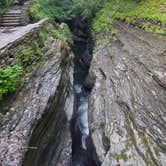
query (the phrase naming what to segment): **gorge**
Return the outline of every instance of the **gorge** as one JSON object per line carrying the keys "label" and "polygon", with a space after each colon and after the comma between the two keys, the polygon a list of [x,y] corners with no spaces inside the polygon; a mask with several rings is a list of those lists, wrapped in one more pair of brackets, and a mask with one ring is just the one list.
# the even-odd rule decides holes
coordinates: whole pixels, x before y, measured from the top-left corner
{"label": "gorge", "polygon": [[[0,41],[0,67],[5,70],[0,72],[0,96],[2,94],[2,100],[0,97],[0,166],[95,166],[165,166],[166,162],[166,104],[165,100],[166,94],[166,47],[165,24],[160,24],[154,20],[152,21],[140,18],[135,18],[134,12],[127,15],[128,9],[123,10],[114,2],[108,0],[105,6],[97,6],[96,14],[90,13],[91,17],[89,18],[87,12],[85,17],[77,11],[83,8],[75,10],[77,14],[66,20],[65,18],[47,19],[42,19],[34,23],[19,27],[13,30],[8,36],[7,40]],[[5,94],[1,92],[2,86],[2,79],[10,78],[14,79],[17,74],[20,79],[16,83],[16,89]],[[123,5],[123,0],[120,1],[124,8],[131,4],[136,6],[137,11],[140,5],[145,5],[148,11],[148,0],[142,2],[124,1],[127,5]],[[162,17],[166,16],[162,10],[159,21],[166,21]],[[69,12],[67,6],[71,6],[67,3],[63,10]],[[158,9],[163,10],[164,3],[161,0],[162,8],[160,5]],[[5,76],[6,71],[10,71],[13,74]],[[63,4],[63,2],[58,1],[57,6]],[[15,81],[9,84],[10,86],[15,84]],[[150,30],[152,25],[154,32]]]}

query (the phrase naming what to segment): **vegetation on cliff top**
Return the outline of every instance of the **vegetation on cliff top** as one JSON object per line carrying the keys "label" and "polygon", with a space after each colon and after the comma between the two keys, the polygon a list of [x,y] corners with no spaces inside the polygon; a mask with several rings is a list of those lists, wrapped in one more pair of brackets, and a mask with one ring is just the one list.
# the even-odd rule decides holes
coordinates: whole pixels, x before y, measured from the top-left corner
{"label": "vegetation on cliff top", "polygon": [[111,0],[107,3],[106,3],[105,7],[98,12],[95,19],[93,21],[93,28],[95,32],[99,32],[102,30],[108,30],[109,25],[111,24],[114,19],[119,19],[124,21],[129,24],[139,24],[139,26],[147,31],[161,33],[166,33],[165,24],[166,26],[166,1],[164,0],[143,0],[139,2],[138,2],[131,0],[119,0],[113,1],[115,0]]}
{"label": "vegetation on cliff top", "polygon": [[119,19],[124,21],[129,24],[133,24],[139,26],[147,31],[159,33],[166,33],[166,27],[165,29],[166,21],[166,4],[165,0],[92,0],[88,1],[82,0],[72,0],[74,1],[66,0],[44,0],[46,1],[40,0],[33,0],[33,1],[30,7],[30,13],[32,20],[38,20],[44,17],[55,18],[59,20],[69,20],[73,18],[77,15],[81,15],[83,19],[92,20],[93,18],[93,28],[97,33],[101,30],[107,30],[109,26],[114,19]]}
{"label": "vegetation on cliff top", "polygon": [[110,0],[91,0],[87,1],[83,0],[72,0],[74,1],[68,0],[45,0],[46,1],[40,0],[33,0],[33,1],[30,6],[30,13],[32,20],[38,20],[44,17],[55,18],[61,20],[69,20],[73,18],[77,15],[81,15],[85,20],[85,18],[89,19],[93,17],[96,12],[97,11],[107,2]]}

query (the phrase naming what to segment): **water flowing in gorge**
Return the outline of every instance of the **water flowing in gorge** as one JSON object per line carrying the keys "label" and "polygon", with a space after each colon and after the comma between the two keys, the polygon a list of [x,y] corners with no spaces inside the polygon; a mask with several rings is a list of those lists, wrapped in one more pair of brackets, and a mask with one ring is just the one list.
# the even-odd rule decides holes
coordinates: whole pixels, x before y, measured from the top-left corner
{"label": "water flowing in gorge", "polygon": [[[46,112],[35,127],[29,145],[29,149],[26,153],[23,165],[26,166],[32,165],[37,166],[42,164],[42,166],[52,166],[57,164],[57,160],[59,160],[61,152],[63,148],[63,143],[62,144],[62,148],[59,144],[59,139],[63,139],[61,142],[69,142],[69,147],[71,147],[70,162],[66,161],[61,161],[61,166],[65,165],[76,166],[99,166],[100,163],[97,157],[89,129],[88,120],[88,98],[94,82],[94,78],[89,77],[89,69],[92,57],[93,43],[90,32],[89,28],[89,24],[85,21],[81,21],[80,17],[76,19],[68,24],[72,32],[73,36],[73,43],[72,50],[74,54],[74,73],[73,77],[74,79],[73,86],[74,96],[74,100],[70,99],[73,96],[69,97],[69,102],[73,102],[73,113],[72,118],[69,118],[67,113],[65,116],[64,107],[65,103],[67,99],[66,95],[64,95],[67,89],[63,82],[63,77],[62,80],[62,86],[59,87],[57,93],[53,98],[50,102],[50,106]],[[67,139],[71,137],[71,142]],[[72,119],[69,121],[66,119]]]}
{"label": "water flowing in gorge", "polygon": [[74,93],[75,97],[74,104],[74,111],[71,128],[72,138],[72,165],[75,166],[96,166],[100,165],[95,152],[89,130],[88,119],[88,97],[90,93],[94,79],[92,78],[88,78],[92,80],[91,81],[87,81],[88,77],[88,72],[90,65],[92,56],[93,44],[91,37],[91,36],[88,25],[86,22],[81,23],[78,19],[73,29],[71,28],[73,32],[73,36],[74,42],[73,50],[75,55],[74,62],[75,66],[74,71]]}

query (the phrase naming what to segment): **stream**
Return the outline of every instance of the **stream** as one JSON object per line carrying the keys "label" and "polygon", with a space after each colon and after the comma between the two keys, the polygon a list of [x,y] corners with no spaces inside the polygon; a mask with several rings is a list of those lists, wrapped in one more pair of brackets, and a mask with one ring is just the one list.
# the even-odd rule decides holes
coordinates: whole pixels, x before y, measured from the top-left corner
{"label": "stream", "polygon": [[74,111],[71,128],[72,132],[72,156],[73,166],[96,166],[98,165],[95,160],[93,152],[93,146],[92,141],[90,135],[88,123],[88,99],[89,93],[85,88],[83,84],[85,80],[88,73],[88,65],[84,64],[86,62],[82,62],[82,56],[86,56],[87,43],[81,42],[76,43],[76,49],[74,49],[75,55],[74,86],[75,99],[74,102]]}
{"label": "stream", "polygon": [[[73,44],[72,48],[74,55],[74,86],[73,84],[74,94],[73,113],[71,121],[66,120],[70,119],[64,110],[64,106],[67,99],[67,90],[62,77],[62,84],[59,88],[53,99],[50,103],[48,110],[41,118],[34,130],[31,137],[29,145],[30,149],[26,152],[25,157],[23,162],[23,166],[31,166],[29,165],[38,166],[76,166],[97,166],[101,165],[99,161],[91,138],[91,134],[89,130],[88,119],[88,100],[94,81],[87,81],[89,76],[89,69],[92,57],[93,43],[89,29],[89,25],[86,21],[82,21],[80,18],[76,18],[76,19],[68,24],[73,35]],[[66,154],[60,154],[66,149]],[[69,98],[69,102],[73,102],[70,96]],[[61,155],[66,157],[66,159],[62,158],[61,160]],[[63,147],[67,143],[68,143],[67,147]],[[57,160],[59,164],[61,165],[57,164]],[[69,152],[69,148],[71,151]]]}
{"label": "stream", "polygon": [[96,166],[100,165],[100,162],[98,161],[90,134],[88,122],[88,98],[90,94],[91,88],[88,88],[92,85],[87,86],[88,82],[85,86],[86,78],[87,78],[90,65],[92,56],[93,44],[93,43],[90,32],[88,23],[86,21],[82,23],[78,20],[76,20],[74,28],[70,27],[72,32],[73,32],[73,41],[74,39],[73,51],[75,56],[74,61],[74,109],[73,116],[71,124],[72,142],[72,166]]}

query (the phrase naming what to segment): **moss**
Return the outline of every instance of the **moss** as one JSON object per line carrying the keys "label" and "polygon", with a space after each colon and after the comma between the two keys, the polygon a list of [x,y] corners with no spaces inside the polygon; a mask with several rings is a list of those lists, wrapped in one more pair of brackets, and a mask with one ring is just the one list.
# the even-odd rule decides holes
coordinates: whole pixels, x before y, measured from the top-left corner
{"label": "moss", "polygon": [[[157,164],[154,163],[158,163],[157,162],[153,154],[153,152],[152,152],[150,147],[149,144],[150,141],[148,140],[151,138],[147,138],[145,134],[140,132],[139,131],[139,136],[145,148],[146,152],[146,156],[149,156],[147,157],[149,164],[150,162],[152,166]],[[157,147],[156,149],[158,150]]]}
{"label": "moss", "polygon": [[[137,143],[135,135],[133,130],[130,125],[131,125],[130,122],[130,120],[134,120],[129,118],[131,118],[131,116],[129,116],[126,114],[125,113],[126,121],[126,129],[130,137],[130,139],[132,143],[135,147],[135,148],[137,151],[141,156],[146,163],[146,164],[151,166],[155,166],[157,162],[149,146],[149,141],[145,134],[143,132],[139,132],[138,130],[138,135],[141,140],[141,144],[142,143],[144,147],[146,152],[145,154],[141,152]],[[137,130],[136,124],[133,123],[133,121],[131,121],[135,129]]]}
{"label": "moss", "polygon": [[114,158],[118,161],[122,160],[127,161],[128,160],[127,153],[126,155],[125,150],[122,150],[121,152],[117,154],[115,153],[109,153],[109,155],[110,159]]}
{"label": "moss", "polygon": [[38,43],[35,43],[34,50],[34,55],[40,58],[43,54],[42,50],[41,49],[41,48]]}
{"label": "moss", "polygon": [[0,131],[0,138],[4,138],[9,136],[11,134],[7,131]]}
{"label": "moss", "polygon": [[38,39],[40,46],[43,46],[46,39],[47,39],[47,35],[45,31],[44,33],[43,31],[39,33],[38,38]]}
{"label": "moss", "polygon": [[50,34],[52,37],[62,40],[64,42],[68,42],[68,44],[71,44],[69,45],[73,44],[72,35],[72,34],[67,24],[64,24],[62,28],[58,27],[60,26],[56,24],[55,25],[50,23],[48,24],[47,24],[46,28],[46,32]]}
{"label": "moss", "polygon": [[124,150],[122,150],[120,155],[117,155],[117,157],[118,161],[123,159],[125,161],[129,160],[128,159],[127,155],[126,155]]}
{"label": "moss", "polygon": [[154,145],[154,150],[157,157],[158,155],[159,157],[160,151],[159,147],[155,146]]}
{"label": "moss", "polygon": [[70,31],[68,25],[67,27],[66,23],[62,29],[54,30],[52,33],[53,37],[56,38],[63,40],[61,41],[66,41],[70,44],[73,44],[72,35]]}
{"label": "moss", "polygon": [[109,155],[110,159],[114,158],[118,160],[117,161],[123,160],[126,161],[129,159],[129,155],[128,157],[127,152],[132,146],[132,142],[131,141],[127,141],[125,145],[125,148],[118,153],[110,153]]}
{"label": "moss", "polygon": [[148,32],[152,32],[162,34],[166,34],[166,28],[162,27],[161,26],[157,24],[155,25],[156,24],[152,24],[149,22],[145,22],[147,23],[142,23],[142,25],[140,25],[140,29],[141,28]]}
{"label": "moss", "polygon": [[[22,46],[20,52],[20,57],[19,55],[21,65],[25,68],[30,65],[37,59],[39,58],[35,55],[35,50],[32,48],[28,46]],[[36,49],[36,46],[35,47]]]}

